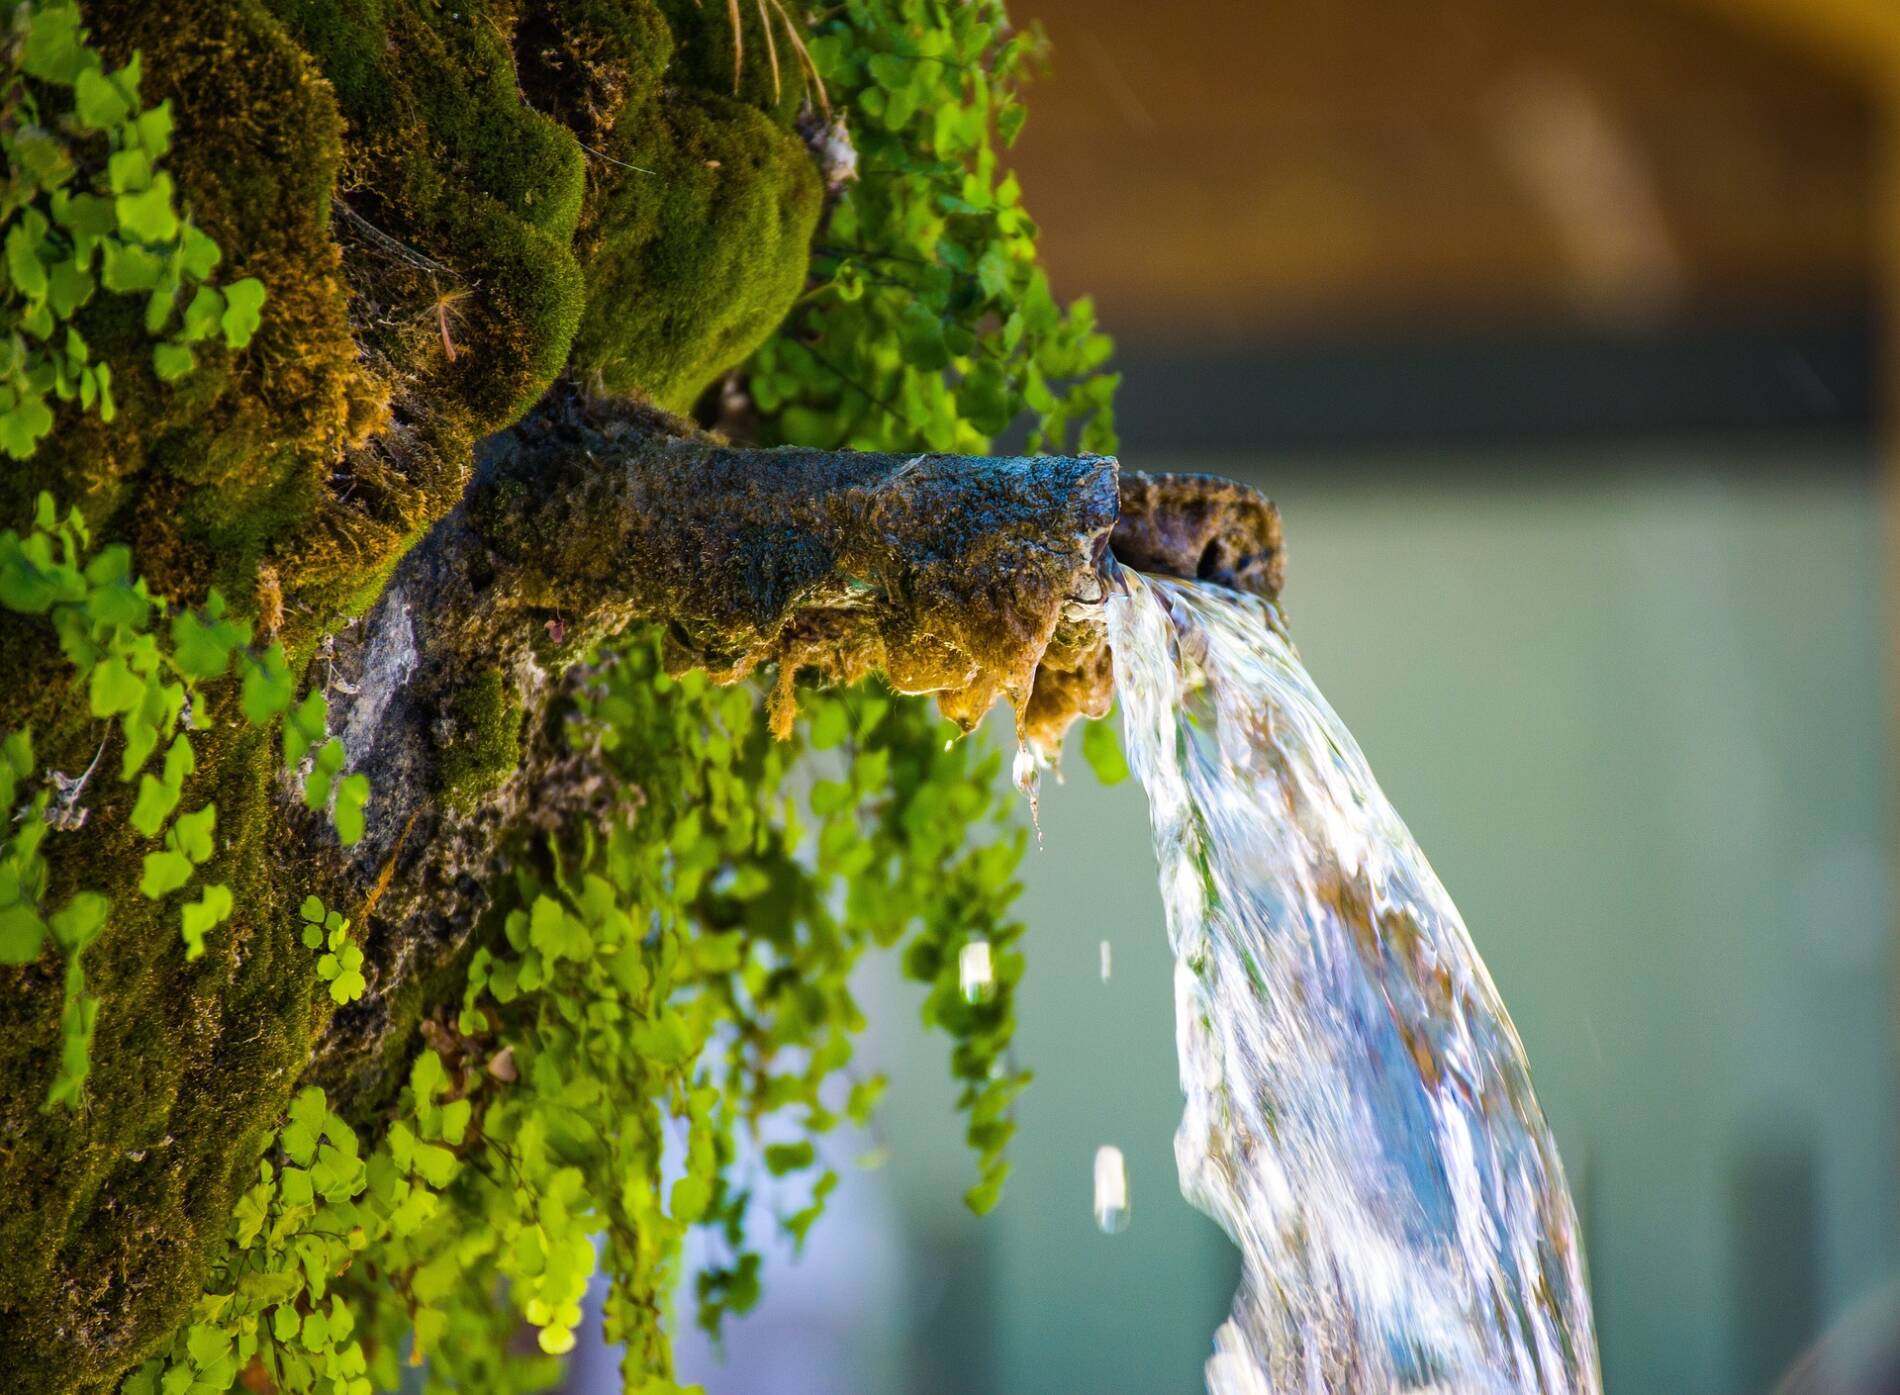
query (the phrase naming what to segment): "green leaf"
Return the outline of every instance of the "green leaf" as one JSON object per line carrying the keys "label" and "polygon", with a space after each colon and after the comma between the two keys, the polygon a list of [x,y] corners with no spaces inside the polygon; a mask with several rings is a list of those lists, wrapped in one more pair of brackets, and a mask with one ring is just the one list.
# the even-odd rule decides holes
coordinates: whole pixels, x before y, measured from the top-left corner
{"label": "green leaf", "polygon": [[241,705],[247,719],[254,725],[264,725],[288,707],[293,695],[293,683],[288,671],[281,643],[273,643],[260,658],[246,663],[241,695]]}
{"label": "green leaf", "polygon": [[160,899],[187,884],[192,877],[192,864],[184,854],[168,849],[146,854],[143,860],[143,871],[140,886],[141,892],[149,899]]}
{"label": "green leaf", "polygon": [[1104,785],[1113,786],[1126,780],[1130,773],[1115,724],[1106,718],[1083,722],[1082,749],[1085,758],[1098,779]]}
{"label": "green leaf", "polygon": [[117,224],[112,204],[108,199],[85,192],[69,193],[63,190],[51,200],[52,217],[57,224],[71,233],[82,249],[113,233]]}
{"label": "green leaf", "polygon": [[204,954],[204,938],[207,932],[230,916],[233,906],[233,898],[228,886],[220,884],[207,886],[198,902],[186,904],[182,909],[182,936],[187,946],[187,960],[195,960]]}
{"label": "green leaf", "polygon": [[[345,755],[340,738],[331,737],[318,751],[312,768],[305,781],[304,796],[306,807],[313,810],[322,809],[328,803],[334,779],[344,763]],[[293,749],[293,741],[301,741],[301,732],[294,735],[287,724],[286,735],[286,755]]]}
{"label": "green leaf", "polygon": [[150,244],[164,244],[176,239],[181,224],[173,205],[173,187],[170,175],[162,171],[152,176],[148,186],[117,193],[114,201],[116,218],[120,230],[129,237]]}
{"label": "green leaf", "polygon": [[46,218],[35,210],[30,209],[8,230],[5,241],[5,257],[8,274],[12,281],[14,291],[30,300],[36,300],[46,295],[49,285],[47,268],[40,255],[47,230]]}
{"label": "green leaf", "polygon": [[441,1108],[441,1138],[451,1146],[459,1146],[464,1142],[472,1113],[472,1104],[467,1098],[447,1101]]}
{"label": "green leaf", "polygon": [[201,808],[181,816],[168,835],[167,842],[195,864],[204,863],[213,853],[212,833],[215,826],[216,804],[208,803]]}
{"label": "green leaf", "polygon": [[24,459],[34,454],[38,443],[52,428],[52,413],[40,396],[33,396],[24,399],[11,408],[0,413],[0,447],[13,459]]}
{"label": "green leaf", "polygon": [[132,194],[148,189],[152,182],[152,158],[147,152],[137,149],[121,149],[108,159],[108,180],[111,191],[115,196],[114,224],[123,228],[125,219],[118,207],[116,196]]}
{"label": "green leaf", "polygon": [[774,1176],[783,1176],[793,1171],[811,1166],[815,1159],[815,1148],[808,1140],[790,1144],[775,1144],[767,1146],[764,1156],[767,1169]]}
{"label": "green leaf", "polygon": [[[302,1166],[285,1167],[280,1177],[279,1188],[281,1204],[288,1209],[304,1208],[313,1204],[315,1197],[313,1181],[308,1170]],[[314,1155],[314,1143],[311,1150]]]}
{"label": "green leaf", "polygon": [[140,113],[136,119],[136,125],[139,144],[156,160],[162,158],[169,152],[174,124],[169,100]]}
{"label": "green leaf", "polygon": [[678,1179],[674,1184],[670,1194],[670,1212],[673,1218],[682,1224],[692,1224],[698,1222],[704,1215],[711,1198],[711,1185],[709,1180],[698,1175],[688,1174]]}
{"label": "green leaf", "polygon": [[226,303],[222,318],[222,330],[227,346],[234,350],[246,347],[261,324],[261,310],[266,298],[266,290],[262,281],[255,277],[246,277],[225,287],[223,292]]}
{"label": "green leaf", "polygon": [[135,830],[148,837],[157,836],[182,797],[180,788],[164,783],[147,773],[141,775],[138,795],[131,816],[131,822]]}
{"label": "green leaf", "polygon": [[[200,682],[221,677],[229,671],[234,654],[250,641],[251,627],[247,622],[226,619],[212,614],[208,606],[204,613],[183,609],[173,619],[171,629],[174,662],[189,680]],[[214,588],[212,598],[221,602]]]}
{"label": "green leaf", "polygon": [[413,1167],[430,1185],[439,1190],[449,1185],[454,1178],[458,1165],[456,1157],[450,1150],[434,1144],[418,1144],[415,1148],[412,1160]]}
{"label": "green leaf", "polygon": [[183,263],[185,274],[193,280],[202,281],[209,277],[221,259],[221,250],[216,242],[190,222],[183,227]]}
{"label": "green leaf", "polygon": [[202,341],[217,332],[225,311],[225,298],[212,286],[200,286],[186,307],[183,320],[182,337],[189,342]]}
{"label": "green leaf", "polygon": [[132,711],[140,704],[145,692],[145,679],[129,668],[124,658],[112,653],[94,668],[89,683],[90,708],[95,717],[108,717]]}
{"label": "green leaf", "polygon": [[593,943],[585,925],[577,918],[568,914],[559,902],[551,897],[543,896],[536,899],[532,909],[530,923],[530,942],[550,963],[564,957],[577,960],[584,959],[592,952]]}
{"label": "green leaf", "polygon": [[141,246],[125,244],[112,240],[102,244],[101,280],[107,290],[117,293],[154,290],[158,285],[164,269],[163,264],[153,252]]}
{"label": "green leaf", "polygon": [[640,1024],[632,1034],[633,1047],[638,1054],[661,1065],[678,1064],[689,1056],[695,1045],[692,1034],[680,1013],[669,1009],[656,1021]]}
{"label": "green leaf", "polygon": [[229,1355],[232,1341],[230,1334],[209,1324],[194,1324],[187,1329],[186,1346],[193,1363],[201,1369],[209,1368],[221,1362]]}
{"label": "green leaf", "polygon": [[[320,688],[313,688],[302,702],[292,709],[286,721],[284,732],[285,764],[290,767],[298,767],[311,747],[323,742],[327,733],[328,713],[327,699]],[[333,772],[341,763],[339,758],[326,774]]]}
{"label": "green leaf", "polygon": [[162,381],[173,382],[187,375],[196,367],[195,355],[188,344],[161,342],[154,346],[153,353],[154,370]]}
{"label": "green leaf", "polygon": [[36,764],[33,749],[30,729],[19,729],[6,734],[4,740],[0,740],[0,758],[16,777],[25,778],[31,774]]}
{"label": "green leaf", "polygon": [[26,901],[0,908],[0,964],[17,965],[29,963],[38,957],[45,939],[46,928],[35,907]]}
{"label": "green leaf", "polygon": [[109,898],[97,892],[83,891],[74,894],[63,908],[52,917],[51,928],[56,941],[70,953],[79,953],[91,944],[105,924],[110,908]]}
{"label": "green leaf", "polygon": [[69,3],[47,3],[33,12],[27,30],[21,68],[30,76],[60,86],[71,86],[85,66],[98,60],[81,44],[80,17],[77,7]]}
{"label": "green leaf", "polygon": [[[55,314],[62,319],[68,319],[91,298],[96,286],[93,276],[81,267],[76,260],[69,258],[57,263],[50,269],[47,294]],[[69,344],[78,338],[76,332],[69,330],[68,335]]]}
{"label": "green leaf", "polygon": [[131,109],[123,96],[99,67],[91,67],[78,72],[74,87],[75,111],[83,128],[94,131],[106,131],[114,129],[124,123]]}

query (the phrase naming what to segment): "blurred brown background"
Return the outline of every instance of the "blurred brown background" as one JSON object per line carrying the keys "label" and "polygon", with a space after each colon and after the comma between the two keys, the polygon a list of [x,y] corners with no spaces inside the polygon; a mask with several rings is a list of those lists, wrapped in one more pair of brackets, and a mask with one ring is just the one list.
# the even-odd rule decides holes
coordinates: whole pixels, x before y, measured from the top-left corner
{"label": "blurred brown background", "polygon": [[[1874,266],[1873,201],[1880,113],[1860,78],[1736,7],[1657,0],[1292,0],[1277,4],[1043,0],[1033,8],[1054,41],[1060,77],[1036,93],[1018,159],[1061,278],[1098,296],[1106,320],[1130,341],[1227,340],[1432,322],[1496,326],[1558,319],[1635,326],[1677,315],[1809,311],[1863,297]],[[1805,17],[1826,0],[1789,0],[1780,8]]]}
{"label": "blurred brown background", "polygon": [[[1593,431],[1864,424],[1869,414],[1869,307],[1893,257],[1881,251],[1889,113],[1879,94],[1900,84],[1900,5],[1891,0],[1296,0],[1271,5],[1127,0],[1043,0],[1024,9],[1054,40],[1055,77],[1032,92],[1032,118],[1015,154],[1061,291],[1092,293],[1125,350],[1129,445],[1237,444],[1240,433],[1316,446]],[[1658,376],[1670,353],[1702,360],[1703,371]],[[1371,380],[1346,394],[1340,375]]]}

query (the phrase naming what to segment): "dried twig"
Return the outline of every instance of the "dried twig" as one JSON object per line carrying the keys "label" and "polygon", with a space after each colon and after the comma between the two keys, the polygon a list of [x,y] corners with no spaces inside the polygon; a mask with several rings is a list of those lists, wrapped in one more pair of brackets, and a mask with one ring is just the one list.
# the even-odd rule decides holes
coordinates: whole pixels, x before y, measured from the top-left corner
{"label": "dried twig", "polygon": [[817,67],[799,33],[798,27],[780,0],[769,0],[784,21],[789,39],[795,52],[812,81],[820,107],[827,119],[832,115],[826,88]]}
{"label": "dried twig", "polygon": [[766,6],[766,0],[756,0],[761,26],[766,40],[768,59],[772,79],[775,101],[782,95],[781,75],[771,23]]}
{"label": "dried twig", "polygon": [[462,279],[452,268],[431,258],[408,246],[379,228],[353,209],[340,196],[332,199],[334,209],[374,245],[387,254],[416,268]]}

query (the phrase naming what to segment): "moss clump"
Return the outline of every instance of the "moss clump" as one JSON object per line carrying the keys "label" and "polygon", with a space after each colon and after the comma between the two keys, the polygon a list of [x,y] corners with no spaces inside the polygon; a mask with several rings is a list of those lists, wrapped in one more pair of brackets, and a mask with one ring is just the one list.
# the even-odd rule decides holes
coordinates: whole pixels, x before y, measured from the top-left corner
{"label": "moss clump", "polygon": [[439,797],[451,807],[468,808],[504,782],[519,766],[521,751],[520,738],[523,710],[518,692],[498,669],[489,669],[457,694],[450,707],[458,725],[438,746],[437,776]]}
{"label": "moss clump", "polygon": [[452,9],[426,0],[269,0],[273,9],[331,82],[346,128],[334,223],[351,286],[350,317],[364,366],[387,404],[377,430],[331,465],[331,526],[308,536],[287,571],[320,597],[314,609],[330,615],[362,602],[364,577],[382,571],[461,495],[477,441],[519,417],[562,371],[583,305],[583,281],[570,245],[579,215],[585,174],[580,150],[566,129],[521,102],[510,41],[516,6],[475,0]]}
{"label": "moss clump", "polygon": [[779,92],[772,91],[762,34],[754,26],[745,37],[748,62],[738,98],[731,97],[730,29],[723,10],[551,0],[523,48],[523,80],[531,92],[567,93],[560,110],[595,156],[575,246],[587,279],[587,307],[575,341],[575,366],[612,392],[641,394],[674,412],[684,412],[721,373],[743,361],[783,319],[804,283],[811,239],[822,204],[822,183],[802,142],[786,128],[805,92],[782,34]]}
{"label": "moss clump", "polygon": [[613,392],[644,391],[669,410],[685,411],[720,373],[744,360],[782,320],[803,285],[809,244],[821,203],[821,184],[804,145],[754,108],[709,95],[694,103],[672,104],[616,147],[622,159],[655,171],[651,176],[619,170],[591,209],[580,245],[587,264],[591,300],[576,345],[577,360]]}
{"label": "moss clump", "polygon": [[[95,40],[116,63],[140,52],[147,101],[171,100],[177,135],[168,163],[190,215],[223,249],[219,280],[257,275],[269,292],[260,330],[247,352],[201,347],[197,371],[175,384],[160,383],[153,371],[141,297],[99,294],[81,313],[80,327],[97,356],[112,364],[119,413],[112,425],[69,408],[35,457],[0,472],[0,519],[23,523],[40,488],[84,509],[97,531],[132,543],[152,584],[172,594],[197,595],[215,581],[233,596],[248,595],[259,563],[310,527],[328,466],[369,408],[374,392],[357,365],[335,245],[329,234],[329,191],[341,158],[342,132],[334,101],[315,66],[257,0],[183,0],[167,6],[86,6]],[[79,158],[104,163],[107,151],[81,145]]]}
{"label": "moss clump", "polygon": [[276,567],[293,651],[366,603],[393,562],[462,495],[477,442],[518,418],[574,360],[603,385],[681,409],[771,332],[801,288],[821,196],[818,174],[787,122],[804,91],[788,54],[775,97],[754,31],[740,99],[714,47],[726,30],[686,5],[673,13],[647,0],[474,0],[453,9],[430,0],[181,0],[173,6],[90,6],[95,39],[115,62],[141,53],[147,98],[172,102],[178,134],[169,165],[190,215],[226,249],[219,277],[259,276],[268,292],[260,334],[245,353],[203,348],[199,370],[173,385],[155,378],[138,297],[98,295],[78,322],[96,354],[113,364],[120,414],[111,425],[67,411],[35,459],[0,474],[0,517],[24,518],[40,488],[82,506],[103,535],[130,541],[154,587],[176,596],[248,595],[260,564]]}

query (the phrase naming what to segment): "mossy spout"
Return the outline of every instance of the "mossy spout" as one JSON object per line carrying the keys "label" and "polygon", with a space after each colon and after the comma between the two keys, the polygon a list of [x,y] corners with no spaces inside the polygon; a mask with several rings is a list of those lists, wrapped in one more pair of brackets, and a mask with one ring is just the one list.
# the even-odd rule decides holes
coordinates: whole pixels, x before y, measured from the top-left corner
{"label": "mossy spout", "polygon": [[1280,543],[1277,515],[1261,496],[1227,480],[1123,472],[1113,457],[969,457],[733,448],[650,409],[570,394],[488,443],[467,496],[400,564],[378,604],[333,642],[337,718],[352,760],[376,789],[365,838],[345,851],[311,818],[309,856],[329,866],[339,904],[374,903],[369,996],[336,1016],[321,1050],[319,1079],[346,1103],[387,1074],[364,1061],[398,1051],[422,1004],[419,985],[461,953],[486,905],[480,889],[523,834],[588,817],[604,779],[567,739],[562,718],[598,641],[640,620],[663,626],[669,666],[736,681],[774,664],[774,722],[789,727],[800,681],[849,684],[877,672],[899,691],[935,694],[949,717],[970,727],[1001,697],[1014,707],[1023,738],[1052,753],[1075,719],[1105,716],[1113,700],[1104,606],[1112,561],[1190,577],[1207,574],[1270,597],[1278,593]]}

